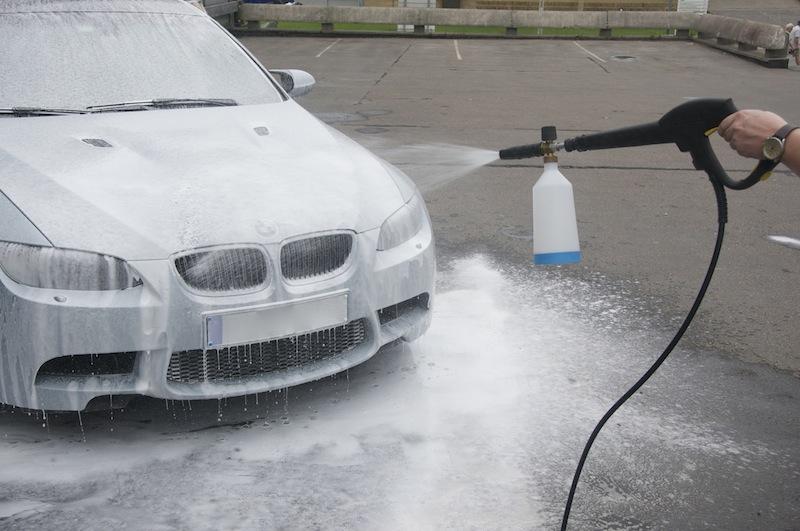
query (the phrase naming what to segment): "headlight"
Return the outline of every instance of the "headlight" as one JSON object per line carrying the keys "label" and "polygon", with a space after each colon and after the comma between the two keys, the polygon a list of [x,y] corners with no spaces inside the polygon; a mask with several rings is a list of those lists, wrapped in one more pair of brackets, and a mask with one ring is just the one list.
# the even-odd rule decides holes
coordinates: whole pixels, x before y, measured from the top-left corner
{"label": "headlight", "polygon": [[18,283],[39,288],[94,291],[105,290],[119,290],[140,285],[142,281],[135,277],[125,261],[114,257],[87,252],[47,247],[33,246],[15,243],[0,242],[0,265],[7,275]]}
{"label": "headlight", "polygon": [[424,202],[417,192],[408,202],[395,212],[382,224],[378,240],[377,249],[380,251],[387,250],[397,246],[407,241],[419,232],[422,228],[427,218]]}

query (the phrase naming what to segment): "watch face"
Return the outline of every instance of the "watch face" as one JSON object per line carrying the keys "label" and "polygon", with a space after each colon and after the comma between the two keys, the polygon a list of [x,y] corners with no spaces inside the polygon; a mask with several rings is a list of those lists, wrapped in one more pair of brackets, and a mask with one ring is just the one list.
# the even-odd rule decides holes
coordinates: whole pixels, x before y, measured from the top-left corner
{"label": "watch face", "polygon": [[771,160],[776,160],[780,158],[783,152],[783,142],[779,139],[775,137],[770,137],[765,140],[762,151],[765,158]]}

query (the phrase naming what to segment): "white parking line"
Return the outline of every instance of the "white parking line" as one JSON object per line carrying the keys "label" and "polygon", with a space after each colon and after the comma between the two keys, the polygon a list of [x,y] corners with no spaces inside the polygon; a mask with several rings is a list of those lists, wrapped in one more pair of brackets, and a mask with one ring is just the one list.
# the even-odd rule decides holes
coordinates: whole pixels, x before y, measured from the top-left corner
{"label": "white parking line", "polygon": [[318,54],[317,53],[316,58],[319,58],[334,46],[342,40],[338,39],[324,49]]}
{"label": "white parking line", "polygon": [[588,50],[578,43],[578,42],[574,41],[574,44],[583,51],[599,61],[603,63],[606,63],[607,61],[595,54]]}
{"label": "white parking line", "polygon": [[460,53],[459,47],[458,40],[454,40],[453,42],[457,59],[462,61],[462,57]]}

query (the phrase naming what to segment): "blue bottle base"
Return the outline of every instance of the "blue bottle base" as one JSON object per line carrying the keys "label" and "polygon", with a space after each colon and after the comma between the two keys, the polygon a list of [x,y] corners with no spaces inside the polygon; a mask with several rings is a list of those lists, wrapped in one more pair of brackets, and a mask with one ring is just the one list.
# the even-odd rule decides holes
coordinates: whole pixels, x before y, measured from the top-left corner
{"label": "blue bottle base", "polygon": [[580,250],[575,252],[564,252],[548,253],[534,254],[533,259],[534,264],[539,265],[559,265],[577,263],[581,261],[581,254]]}

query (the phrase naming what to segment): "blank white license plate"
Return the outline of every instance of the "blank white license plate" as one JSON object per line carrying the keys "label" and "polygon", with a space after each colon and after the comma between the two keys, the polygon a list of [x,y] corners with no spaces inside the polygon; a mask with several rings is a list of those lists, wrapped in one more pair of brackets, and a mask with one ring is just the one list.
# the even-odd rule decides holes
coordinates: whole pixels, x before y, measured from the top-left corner
{"label": "blank white license plate", "polygon": [[324,296],[264,306],[245,308],[205,314],[206,346],[213,347],[258,342],[290,336],[341,325],[347,323],[347,290]]}

